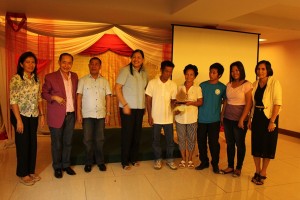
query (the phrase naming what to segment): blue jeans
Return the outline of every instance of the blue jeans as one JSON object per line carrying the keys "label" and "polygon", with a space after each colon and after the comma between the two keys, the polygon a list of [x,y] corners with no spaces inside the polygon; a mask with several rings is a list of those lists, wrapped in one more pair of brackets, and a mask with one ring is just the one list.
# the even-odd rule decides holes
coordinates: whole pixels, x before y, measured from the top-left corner
{"label": "blue jeans", "polygon": [[65,118],[63,124],[61,128],[57,128],[49,127],[51,134],[51,147],[53,164],[52,165],[54,169],[57,169],[66,168],[70,166],[70,158],[72,146],[72,139],[75,123],[75,112],[74,112],[65,116]]}
{"label": "blue jeans", "polygon": [[175,146],[173,136],[174,138],[173,129],[173,124],[154,124],[153,127],[153,140],[152,145],[154,153],[155,160],[161,160],[162,158],[162,152],[160,140],[161,136],[161,128],[163,128],[165,136],[166,142],[166,156],[167,162],[171,162],[174,160],[173,157],[174,148]]}
{"label": "blue jeans", "polygon": [[226,140],[227,145],[227,149],[228,167],[233,168],[234,168],[235,147],[236,145],[237,149],[237,162],[236,169],[242,169],[242,167],[246,151],[245,139],[247,130],[247,121],[244,122],[244,129],[239,128],[238,125],[238,121],[235,121],[224,118],[223,123],[224,121],[224,129]]}
{"label": "blue jeans", "polygon": [[84,135],[83,142],[86,148],[86,165],[92,165],[94,162],[94,157],[95,155],[95,160],[97,165],[104,164],[104,154],[103,150],[104,142],[104,135],[105,119],[103,118],[98,119],[94,118],[83,118],[83,131]]}

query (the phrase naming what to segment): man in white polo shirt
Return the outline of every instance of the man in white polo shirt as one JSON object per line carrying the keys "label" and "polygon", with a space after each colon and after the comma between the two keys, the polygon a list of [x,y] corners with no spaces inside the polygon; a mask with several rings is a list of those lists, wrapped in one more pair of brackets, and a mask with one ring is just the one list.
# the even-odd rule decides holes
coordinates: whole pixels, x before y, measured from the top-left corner
{"label": "man in white polo shirt", "polygon": [[77,121],[83,124],[83,129],[84,137],[83,141],[86,147],[86,160],[84,170],[87,173],[91,171],[94,161],[94,157],[100,171],[106,171],[103,148],[104,142],[104,131],[105,123],[109,124],[110,116],[111,90],[108,82],[105,78],[101,76],[99,72],[101,67],[101,60],[97,57],[92,57],[89,62],[89,66],[90,74],[83,77],[79,80],[77,92]]}
{"label": "man in white polo shirt", "polygon": [[166,148],[166,154],[167,164],[171,169],[175,170],[178,168],[174,162],[173,154],[174,150],[173,129],[173,103],[175,102],[177,91],[177,87],[176,83],[170,80],[173,71],[174,65],[171,61],[163,61],[161,64],[161,75],[157,78],[150,81],[146,89],[146,100],[148,115],[148,121],[150,126],[153,126],[153,141],[152,145],[154,153],[155,158],[154,169],[161,169],[162,165],[162,152],[160,143],[161,133],[161,129],[163,128],[166,140],[167,147]]}

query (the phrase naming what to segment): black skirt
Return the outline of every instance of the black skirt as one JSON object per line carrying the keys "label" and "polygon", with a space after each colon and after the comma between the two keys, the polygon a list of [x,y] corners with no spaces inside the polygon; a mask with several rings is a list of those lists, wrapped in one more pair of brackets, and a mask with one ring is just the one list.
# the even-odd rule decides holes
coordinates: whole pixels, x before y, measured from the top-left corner
{"label": "black skirt", "polygon": [[273,132],[269,132],[268,130],[268,126],[270,122],[268,118],[265,115],[263,109],[255,108],[254,114],[253,116],[251,128],[252,130],[251,139],[252,155],[255,157],[274,159],[275,157],[277,143],[278,137],[278,115],[275,121],[276,127]]}

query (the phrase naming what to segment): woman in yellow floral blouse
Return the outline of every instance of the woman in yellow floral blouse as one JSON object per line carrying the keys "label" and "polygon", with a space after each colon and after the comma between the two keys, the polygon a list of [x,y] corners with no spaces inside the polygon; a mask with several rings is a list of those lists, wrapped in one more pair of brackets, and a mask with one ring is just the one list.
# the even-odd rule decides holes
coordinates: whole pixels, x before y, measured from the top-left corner
{"label": "woman in yellow floral blouse", "polygon": [[37,148],[37,136],[38,118],[40,115],[40,123],[43,127],[45,121],[42,107],[42,103],[40,87],[40,82],[37,76],[37,57],[31,52],[24,52],[19,59],[17,69],[17,73],[12,78],[10,82],[10,103],[12,111],[11,116],[11,121],[15,129],[15,139],[17,159],[17,168],[16,173],[19,178],[20,176],[20,182],[28,186],[33,184],[41,179],[35,172]]}

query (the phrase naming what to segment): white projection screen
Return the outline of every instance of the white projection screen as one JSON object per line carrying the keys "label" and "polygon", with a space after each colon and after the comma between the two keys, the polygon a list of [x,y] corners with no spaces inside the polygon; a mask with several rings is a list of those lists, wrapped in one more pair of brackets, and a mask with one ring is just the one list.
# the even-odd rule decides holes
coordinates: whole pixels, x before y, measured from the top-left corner
{"label": "white projection screen", "polygon": [[173,43],[172,60],[175,65],[173,72],[172,78],[178,85],[183,84],[185,79],[184,77],[183,70],[186,65],[190,64],[197,65],[199,73],[194,83],[198,85],[202,82],[209,79],[209,66],[214,63],[217,62],[223,65],[224,69],[224,73],[220,80],[225,84],[229,82],[229,73],[230,64],[236,61],[241,61],[244,66],[246,74],[246,79],[252,82],[254,82],[256,78],[254,70],[258,60],[259,34],[253,33],[236,32],[232,31],[211,29],[202,28],[177,25],[173,25]]}

